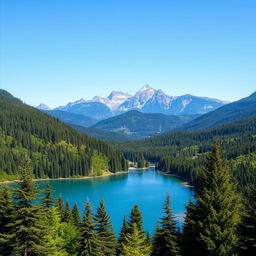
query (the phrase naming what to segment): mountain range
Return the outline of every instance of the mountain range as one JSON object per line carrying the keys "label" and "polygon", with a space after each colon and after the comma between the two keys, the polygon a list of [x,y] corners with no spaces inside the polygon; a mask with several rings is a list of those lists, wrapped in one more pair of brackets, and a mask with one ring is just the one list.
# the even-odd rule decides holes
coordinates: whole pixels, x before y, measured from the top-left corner
{"label": "mountain range", "polygon": [[[214,110],[226,104],[227,102],[221,100],[204,97],[195,96],[188,94],[180,96],[169,96],[161,90],[156,90],[147,85],[145,85],[137,92],[133,96],[123,92],[117,91],[111,92],[107,98],[96,96],[90,100],[86,100],[82,98],[74,102],[71,102],[64,106],[61,106],[54,109],[83,115],[94,119],[101,120],[118,115],[131,110],[135,110],[147,113],[159,113],[169,115],[187,115],[204,114]],[[42,110],[49,110],[48,106],[44,104],[41,104],[37,107]]]}
{"label": "mountain range", "polygon": [[216,127],[225,124],[251,117],[256,116],[256,91],[249,96],[221,107],[213,111],[200,116],[197,118],[179,127],[177,130],[183,130],[196,131]]}
{"label": "mountain range", "polygon": [[175,97],[166,95],[162,90],[156,90],[146,85],[137,92],[134,96],[118,91],[114,91],[106,98],[96,96],[92,100],[86,101],[83,99],[70,103],[65,106],[52,110],[47,110],[48,106],[41,104],[37,107],[51,115],[72,126],[79,131],[104,140],[120,140],[139,139],[159,135],[164,133],[185,130],[194,131],[211,128],[246,118],[256,115],[256,92],[247,97],[235,102],[229,103],[215,99],[198,97],[190,95],[186,95]]}

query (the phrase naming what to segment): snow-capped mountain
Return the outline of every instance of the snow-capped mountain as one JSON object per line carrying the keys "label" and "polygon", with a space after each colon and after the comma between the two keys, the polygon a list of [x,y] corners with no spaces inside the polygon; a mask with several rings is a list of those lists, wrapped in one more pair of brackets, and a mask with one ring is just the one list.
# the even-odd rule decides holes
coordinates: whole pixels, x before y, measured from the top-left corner
{"label": "snow-capped mountain", "polygon": [[166,94],[161,90],[156,90],[147,85],[145,85],[133,96],[123,92],[115,91],[111,92],[107,98],[96,96],[90,100],[81,99],[77,101],[68,103],[67,105],[56,108],[58,110],[66,111],[74,113],[81,114],[100,120],[122,113],[132,110],[136,110],[147,113],[159,113],[171,115],[187,115],[204,114],[220,107],[227,103],[227,102],[215,99],[204,97],[199,97],[187,94],[188,95],[176,96],[170,96]]}
{"label": "snow-capped mountain", "polygon": [[147,85],[145,85],[132,97],[131,97],[122,103],[119,108],[119,111],[125,112],[126,111],[137,109],[137,110],[141,110],[148,101],[148,100],[152,98],[152,97],[156,92],[156,90],[152,88]]}
{"label": "snow-capped mountain", "polygon": [[106,98],[101,97],[97,96],[96,96],[92,99],[87,102],[99,102],[104,104],[109,107],[110,110],[114,111],[118,110],[119,106],[124,102],[131,97],[131,95],[118,91],[112,91],[108,97]]}
{"label": "snow-capped mountain", "polygon": [[51,110],[51,108],[45,104],[41,103],[36,107],[36,108],[40,110]]}
{"label": "snow-capped mountain", "polygon": [[171,107],[172,103],[177,97],[167,96],[169,95],[165,94],[162,90],[157,90],[153,95],[146,103],[143,107],[142,110],[143,112],[148,113],[168,113],[168,112]]}

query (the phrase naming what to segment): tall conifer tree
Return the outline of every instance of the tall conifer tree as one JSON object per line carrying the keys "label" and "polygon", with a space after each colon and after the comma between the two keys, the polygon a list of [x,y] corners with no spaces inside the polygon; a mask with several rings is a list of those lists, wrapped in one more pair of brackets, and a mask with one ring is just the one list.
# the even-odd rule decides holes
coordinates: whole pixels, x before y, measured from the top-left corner
{"label": "tall conifer tree", "polygon": [[153,250],[152,255],[155,256],[176,256],[180,255],[180,251],[178,243],[178,234],[176,226],[176,223],[170,207],[170,196],[168,193],[164,205],[164,214],[166,214],[162,217],[160,222],[160,226],[158,226],[154,235],[153,242]]}
{"label": "tall conifer tree", "polygon": [[146,242],[147,238],[146,236],[141,234],[137,227],[136,223],[133,223],[131,229],[130,233],[128,233],[125,237],[125,243],[122,244],[122,251],[121,256],[149,256],[151,251],[150,245]]}
{"label": "tall conifer tree", "polygon": [[246,256],[249,255],[256,255],[256,188],[252,186],[250,186],[247,191],[246,196],[247,197],[243,199],[244,205],[242,213],[242,219],[241,224],[239,228],[239,233],[241,242],[240,245],[240,255]]}
{"label": "tall conifer tree", "polygon": [[15,235],[15,253],[26,256],[29,255],[48,255],[52,248],[47,248],[46,242],[44,238],[47,234],[47,228],[43,222],[44,219],[42,214],[43,212],[40,205],[34,203],[37,199],[39,192],[35,186],[34,182],[32,180],[33,174],[30,160],[26,155],[21,163],[20,170],[20,181],[14,193],[15,201],[15,218],[13,223],[14,227]]}
{"label": "tall conifer tree", "polygon": [[72,220],[72,216],[69,204],[70,203],[66,202],[64,211],[63,216],[63,221],[68,223],[69,222]]}
{"label": "tall conifer tree", "polygon": [[64,209],[65,211],[64,206],[64,202],[62,196],[59,196],[57,200],[57,204],[56,204],[60,217],[63,222],[64,219]]}
{"label": "tall conifer tree", "polygon": [[192,213],[188,212],[186,218],[186,229],[184,229],[184,237],[188,240],[191,234],[195,237],[190,237],[191,241],[195,241],[197,243],[190,248],[188,248],[190,252],[185,250],[184,254],[187,255],[214,256],[222,256],[237,255],[236,251],[236,247],[238,244],[237,227],[239,222],[239,215],[240,201],[235,189],[235,186],[232,182],[230,173],[220,155],[220,150],[218,145],[213,145],[212,151],[208,158],[201,176],[200,183],[200,187],[197,192],[196,197],[196,204],[188,208],[188,211],[192,210]]}
{"label": "tall conifer tree", "polygon": [[117,249],[117,255],[121,255],[122,253],[122,244],[125,243],[126,239],[125,238],[129,231],[129,226],[126,220],[126,218],[124,215],[122,227],[119,234]]}
{"label": "tall conifer tree", "polygon": [[104,202],[102,199],[100,202],[100,206],[98,207],[97,212],[94,219],[96,223],[96,225],[95,229],[97,233],[99,241],[101,252],[104,256],[114,256],[116,253],[115,246],[116,248],[116,240],[112,225],[109,217],[106,211]]}
{"label": "tall conifer tree", "polygon": [[13,207],[12,198],[7,185],[4,185],[2,189],[0,191],[0,255],[7,256],[11,255],[13,250],[13,240],[14,236],[12,228],[13,214],[14,214]]}
{"label": "tall conifer tree", "polygon": [[42,198],[43,202],[42,205],[46,208],[48,209],[55,205],[56,201],[53,197],[52,194],[53,196],[53,189],[52,189],[50,184],[48,183],[46,187],[43,192],[44,194],[44,196]]}
{"label": "tall conifer tree", "polygon": [[84,256],[99,256],[103,255],[100,251],[100,247],[99,242],[97,238],[97,234],[95,232],[95,226],[93,218],[92,210],[91,205],[88,201],[85,206],[85,208],[83,216],[83,221],[81,225],[81,233],[80,246],[79,255]]}
{"label": "tall conifer tree", "polygon": [[72,213],[71,211],[72,216],[72,220],[75,225],[79,227],[81,223],[80,213],[78,207],[76,203],[75,203],[73,208],[72,209]]}
{"label": "tall conifer tree", "polygon": [[142,215],[137,204],[136,204],[131,211],[129,223],[130,230],[132,230],[132,227],[134,223],[136,224],[136,228],[138,229],[141,234],[143,234],[146,232],[143,230],[143,226]]}

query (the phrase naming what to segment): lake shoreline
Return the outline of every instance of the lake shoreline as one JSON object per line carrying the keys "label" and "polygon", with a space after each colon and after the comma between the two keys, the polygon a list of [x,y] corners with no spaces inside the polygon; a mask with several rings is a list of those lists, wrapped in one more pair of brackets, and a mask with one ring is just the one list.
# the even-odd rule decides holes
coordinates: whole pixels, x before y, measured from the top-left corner
{"label": "lake shoreline", "polygon": [[[157,170],[157,172],[158,172],[163,175],[168,176],[177,177],[179,179],[184,180],[184,178],[180,176],[179,176],[176,174],[166,173],[162,171]],[[179,183],[181,184],[181,185],[185,187],[192,188],[194,188],[193,184],[192,186],[188,181],[183,181]]]}
{"label": "lake shoreline", "polygon": [[[91,176],[75,177],[71,177],[63,178],[65,177],[55,178],[43,178],[33,179],[33,181],[42,181],[59,180],[80,180],[96,178],[112,176],[112,175],[125,174],[129,172],[127,171],[123,171],[121,172],[117,172],[113,173],[109,172],[110,173],[104,173],[103,175],[97,176]],[[4,181],[1,181],[0,184],[11,183],[19,182],[21,180],[8,180]]]}

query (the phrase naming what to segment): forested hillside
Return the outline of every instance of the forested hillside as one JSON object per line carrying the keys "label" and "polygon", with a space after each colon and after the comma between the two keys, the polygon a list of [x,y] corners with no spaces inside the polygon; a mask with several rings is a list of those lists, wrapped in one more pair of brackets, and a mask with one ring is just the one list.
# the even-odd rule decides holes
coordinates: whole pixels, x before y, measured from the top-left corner
{"label": "forested hillside", "polygon": [[1,179],[8,179],[15,178],[20,160],[26,151],[32,160],[34,173],[36,178],[48,177],[52,178],[63,177],[93,175],[100,175],[102,171],[108,169],[113,172],[127,169],[126,162],[122,155],[107,144],[78,132],[54,118],[38,110],[24,104],[4,90],[0,90],[0,175]]}
{"label": "forested hillside", "polygon": [[67,124],[70,126],[80,132],[96,138],[101,140],[108,141],[127,141],[133,139],[128,136],[123,134],[118,134],[120,133],[113,132],[106,130],[96,128],[88,127],[81,126],[72,124]]}
{"label": "forested hillside", "polygon": [[168,132],[173,129],[180,126],[185,123],[191,121],[199,115],[168,115],[157,113],[143,113],[136,110],[132,110],[123,114],[103,120],[92,126],[96,128],[107,130],[125,135],[131,138],[139,139],[151,136],[155,136],[164,133]]}
{"label": "forested hillside", "polygon": [[147,139],[140,141],[133,141],[121,143],[116,143],[115,146],[122,151],[127,158],[133,161],[137,161],[142,158],[157,163],[158,168],[163,171],[172,173],[189,179],[192,183],[196,184],[199,176],[201,168],[206,156],[210,149],[213,140],[218,140],[221,146],[223,157],[228,160],[229,165],[238,181],[241,189],[246,184],[251,183],[256,184],[256,116],[236,122],[203,131],[193,132],[187,131],[172,133]]}

